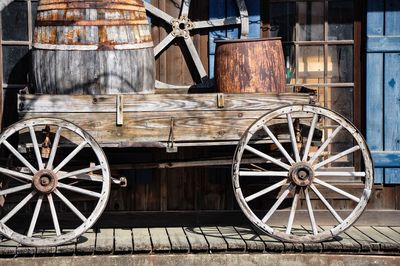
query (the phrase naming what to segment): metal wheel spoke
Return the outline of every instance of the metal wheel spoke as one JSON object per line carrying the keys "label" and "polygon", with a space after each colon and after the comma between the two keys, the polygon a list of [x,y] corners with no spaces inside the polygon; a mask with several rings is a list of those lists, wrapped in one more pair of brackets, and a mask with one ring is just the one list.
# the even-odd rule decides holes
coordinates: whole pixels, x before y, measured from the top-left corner
{"label": "metal wheel spoke", "polygon": [[366,173],[364,172],[332,172],[318,171],[320,172],[315,172],[315,176],[324,177],[329,177],[333,176],[338,177],[365,177],[366,175]]}
{"label": "metal wheel spoke", "polygon": [[51,213],[54,226],[54,227],[56,231],[57,236],[59,236],[61,235],[61,231],[60,228],[56,211],[54,204],[54,203],[53,199],[52,194],[48,194],[47,197],[49,204]]}
{"label": "metal wheel spoke", "polygon": [[361,148],[357,145],[338,154],[331,157],[326,160],[323,161],[314,166],[314,170],[316,170],[324,166],[341,158],[347,155],[359,150]]}
{"label": "metal wheel spoke", "polygon": [[359,198],[345,191],[327,183],[317,178],[314,178],[313,182],[314,182],[325,187],[334,191],[358,203],[360,200]]}
{"label": "metal wheel spoke", "polygon": [[0,190],[0,196],[8,195],[13,193],[29,189],[30,188],[32,188],[32,184],[30,183],[31,184],[27,184],[11,188],[3,190]]}
{"label": "metal wheel spoke", "polygon": [[287,116],[288,123],[290,134],[290,135],[292,146],[293,151],[295,155],[296,162],[300,162],[300,158],[299,151],[297,145],[297,143],[294,129],[292,116],[288,113]]}
{"label": "metal wheel spoke", "polygon": [[323,196],[320,192],[315,186],[314,184],[311,184],[310,187],[313,191],[323,203],[335,218],[340,224],[341,222],[342,224],[343,220],[329,203]]}
{"label": "metal wheel spoke", "polygon": [[66,173],[60,176],[58,180],[62,180],[66,178],[76,177],[74,178],[79,179],[79,177],[78,176],[82,174],[86,174],[90,172],[95,172],[93,171],[101,170],[102,168],[101,164],[96,166],[87,168],[78,170],[72,172]]}
{"label": "metal wheel spoke", "polygon": [[318,234],[318,230],[315,219],[309,194],[308,188],[307,188],[305,189],[304,190],[305,197],[306,199],[306,203],[310,220],[310,221],[312,228],[313,234],[316,235]]}
{"label": "metal wheel spoke", "polygon": [[41,155],[39,148],[39,146],[36,135],[35,131],[32,125],[31,127],[30,125],[29,129],[31,138],[34,148],[34,150],[36,158],[38,165],[38,169],[41,170],[43,169],[43,163]]}
{"label": "metal wheel spoke", "polygon": [[151,4],[147,2],[144,2],[145,9],[152,14],[159,18],[164,20],[167,23],[171,25],[172,21],[174,18],[165,12],[156,7]]}
{"label": "metal wheel spoke", "polygon": [[199,56],[191,37],[189,37],[184,39],[189,51],[191,55],[195,65],[197,69],[201,79],[203,79],[207,77],[207,73]]}
{"label": "metal wheel spoke", "polygon": [[190,6],[191,2],[191,0],[184,0],[182,1],[181,16],[186,17],[188,17],[189,13]]}
{"label": "metal wheel spoke", "polygon": [[27,235],[28,237],[32,237],[34,229],[36,225],[39,214],[43,200],[44,195],[40,195],[36,204],[29,228]]}
{"label": "metal wheel spoke", "polygon": [[199,21],[193,22],[193,28],[196,29],[202,29],[209,28],[226,26],[233,25],[237,25],[241,23],[241,19],[238,17],[226,17],[228,18],[220,19],[215,19],[204,21]]}
{"label": "metal wheel spoke", "polygon": [[253,176],[258,177],[256,176],[274,177],[288,177],[289,172],[285,172],[265,171],[240,171],[239,174],[241,176]]}
{"label": "metal wheel spoke", "polygon": [[61,134],[62,128],[63,127],[58,127],[57,131],[52,144],[51,151],[47,165],[46,169],[52,169],[58,146]]}
{"label": "metal wheel spoke", "polygon": [[169,33],[162,41],[155,46],[154,51],[155,57],[157,57],[175,38],[175,36],[171,33]]}
{"label": "metal wheel spoke", "polygon": [[5,223],[11,218],[22,208],[35,196],[37,192],[35,191],[33,191],[29,194],[6,215],[0,220],[0,223]]}
{"label": "metal wheel spoke", "polygon": [[271,139],[275,144],[288,161],[292,164],[296,163],[295,162],[287,152],[286,150],[281,144],[275,136],[271,131],[266,125],[263,125],[263,128]]}
{"label": "metal wheel spoke", "polygon": [[280,206],[283,201],[288,195],[293,188],[294,186],[291,184],[282,194],[271,208],[267,214],[263,217],[262,222],[265,223],[268,221],[275,212],[279,206]]}
{"label": "metal wheel spoke", "polygon": [[28,181],[32,181],[33,176],[25,174],[12,170],[11,170],[4,168],[0,167],[0,173],[2,173],[8,176],[20,178]]}
{"label": "metal wheel spoke", "polygon": [[245,201],[248,202],[249,202],[272,191],[276,189],[281,187],[287,183],[287,180],[285,179],[267,188],[260,191],[245,198]]}
{"label": "metal wheel spoke", "polygon": [[247,150],[262,158],[267,159],[265,160],[270,161],[275,164],[282,167],[283,168],[287,170],[290,170],[290,166],[289,165],[282,162],[260,151],[247,145],[245,147],[246,151]]}
{"label": "metal wheel spoke", "polygon": [[315,130],[317,121],[318,121],[318,114],[314,114],[312,122],[310,127],[308,136],[306,145],[303,156],[302,160],[305,161],[307,160],[309,152],[311,145]]}
{"label": "metal wheel spoke", "polygon": [[84,222],[88,221],[87,220],[87,218],[71,203],[57,188],[54,192],[54,194],[56,194],[70,209],[73,212]]}
{"label": "metal wheel spoke", "polygon": [[318,150],[312,157],[309,162],[311,164],[315,163],[314,162],[326,148],[331,142],[333,139],[340,131],[343,127],[341,124],[340,126],[335,129],[333,133],[329,136]]}
{"label": "metal wheel spoke", "polygon": [[82,150],[87,143],[87,141],[85,141],[82,143],[77,147],[61,162],[53,171],[56,173],[60,170],[72,159]]}
{"label": "metal wheel spoke", "polygon": [[286,233],[287,234],[291,234],[292,229],[295,216],[298,203],[299,199],[299,197],[300,189],[296,189],[296,192],[293,201],[289,217],[288,222]]}
{"label": "metal wheel spoke", "polygon": [[27,167],[29,168],[32,173],[36,173],[37,171],[20,153],[6,140],[4,140],[3,143],[14,155],[15,156]]}
{"label": "metal wheel spoke", "polygon": [[88,196],[100,198],[101,196],[101,194],[99,193],[84,189],[77,187],[76,187],[62,183],[58,183],[57,187],[65,189],[71,191],[86,195]]}

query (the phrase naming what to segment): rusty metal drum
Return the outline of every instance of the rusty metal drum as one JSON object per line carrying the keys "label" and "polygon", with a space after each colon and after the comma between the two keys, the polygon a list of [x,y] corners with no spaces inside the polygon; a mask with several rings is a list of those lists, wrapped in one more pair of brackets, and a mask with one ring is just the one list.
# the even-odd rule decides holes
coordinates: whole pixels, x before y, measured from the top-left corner
{"label": "rusty metal drum", "polygon": [[216,88],[218,92],[229,93],[278,93],[285,92],[285,70],[283,50],[280,38],[270,38],[268,39],[252,39],[230,40],[220,40],[216,41],[215,69],[215,76]]}
{"label": "rusty metal drum", "polygon": [[34,40],[32,56],[32,79],[35,92],[39,94],[94,94],[153,93],[155,85],[155,63],[152,39],[143,0],[41,0],[39,3],[34,35]]}

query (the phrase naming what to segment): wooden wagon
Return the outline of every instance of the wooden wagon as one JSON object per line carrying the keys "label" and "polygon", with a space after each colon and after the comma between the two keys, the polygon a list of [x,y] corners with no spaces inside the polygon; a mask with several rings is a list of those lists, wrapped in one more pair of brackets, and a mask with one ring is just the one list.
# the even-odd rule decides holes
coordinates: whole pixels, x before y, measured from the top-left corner
{"label": "wooden wagon", "polygon": [[[112,183],[123,184],[128,180],[111,176],[111,171],[104,148],[160,148],[160,151],[175,152],[181,147],[237,146],[232,162],[232,185],[239,206],[250,221],[261,230],[284,241],[308,242],[325,240],[337,235],[348,228],[359,218],[367,203],[373,183],[373,168],[370,154],[365,141],[357,129],[346,119],[336,112],[317,106],[313,95],[297,93],[277,94],[223,94],[219,93],[173,94],[160,93],[145,95],[89,95],[81,96],[20,94],[18,101],[20,121],[4,130],[0,137],[0,145],[10,153],[9,159],[0,166],[1,180],[0,195],[5,202],[0,220],[0,233],[25,245],[38,246],[48,246],[59,245],[75,239],[94,225],[106,207]],[[329,228],[320,229],[318,214],[311,201],[311,197],[320,201],[334,218],[334,225]],[[325,191],[338,194],[352,201],[352,211],[340,212],[331,205],[324,195]],[[281,227],[272,226],[270,221],[285,200],[290,198],[289,213]],[[309,226],[300,231],[294,229],[296,213],[303,208],[309,216]],[[25,224],[16,218],[24,207],[30,214]],[[269,209],[265,209],[265,195],[271,196],[275,199]],[[351,193],[336,185],[341,183],[354,185]],[[73,218],[64,220],[59,211],[69,210]],[[266,179],[273,184],[260,189],[258,185]],[[49,219],[52,231],[42,231],[42,224],[49,224]],[[204,81],[205,70],[197,64],[199,72]],[[190,1],[183,1],[183,9],[187,11]],[[148,10],[157,14],[159,11],[147,5]],[[213,24],[225,24],[222,19]],[[187,41],[190,51],[194,54],[189,41]],[[240,19],[227,21],[235,24]]]}

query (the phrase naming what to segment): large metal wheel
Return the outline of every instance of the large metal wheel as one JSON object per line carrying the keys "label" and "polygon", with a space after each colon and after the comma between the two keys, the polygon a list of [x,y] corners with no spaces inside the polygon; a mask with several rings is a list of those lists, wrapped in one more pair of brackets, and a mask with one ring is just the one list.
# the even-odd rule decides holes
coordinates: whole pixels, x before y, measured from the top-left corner
{"label": "large metal wheel", "polygon": [[[250,221],[260,229],[278,239],[293,242],[316,242],[326,240],[343,232],[359,218],[367,204],[373,183],[373,168],[370,153],[365,141],[357,129],[347,120],[337,113],[321,107],[302,105],[296,105],[276,109],[268,113],[252,124],[244,134],[235,152],[233,167],[233,187],[239,205]],[[242,164],[244,158],[253,158],[266,163]],[[333,199],[337,199],[344,206],[336,203]],[[325,211],[316,209],[325,207]]]}
{"label": "large metal wheel", "polygon": [[89,134],[77,126],[64,120],[49,118],[39,118],[20,121],[6,129],[0,136],[0,144],[3,152],[9,152],[9,158],[13,161],[12,165],[1,165],[0,170],[1,185],[0,190],[0,195],[4,204],[0,214],[0,233],[5,236],[22,244],[30,246],[53,246],[62,244],[75,239],[92,227],[102,213],[107,203],[110,191],[110,172],[107,160],[101,148]]}
{"label": "large metal wheel", "polygon": [[[210,83],[208,75],[197,51],[191,36],[192,32],[204,29],[208,29],[212,30],[218,28],[236,25],[240,26],[240,34],[239,38],[245,38],[248,36],[249,28],[248,12],[244,0],[236,0],[235,2],[237,6],[239,15],[238,17],[228,17],[220,19],[214,19],[202,21],[192,21],[189,15],[191,0],[182,0],[179,17],[173,17],[160,9],[145,1],[145,7],[148,12],[154,16],[168,24],[172,29],[166,37],[157,44],[154,50],[156,59],[176,38],[182,38],[186,45],[196,69],[200,77],[201,81],[200,85],[204,87],[210,86]],[[165,89],[186,89],[192,86],[166,84],[160,81],[156,81],[156,88]]]}

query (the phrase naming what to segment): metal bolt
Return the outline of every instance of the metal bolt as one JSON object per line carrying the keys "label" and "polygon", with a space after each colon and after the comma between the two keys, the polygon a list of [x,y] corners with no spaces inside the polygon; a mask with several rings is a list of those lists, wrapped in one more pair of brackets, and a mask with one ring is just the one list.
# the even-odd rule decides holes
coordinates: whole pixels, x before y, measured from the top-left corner
{"label": "metal bolt", "polygon": [[50,178],[46,176],[44,176],[40,178],[40,182],[42,186],[48,186],[50,183]]}

